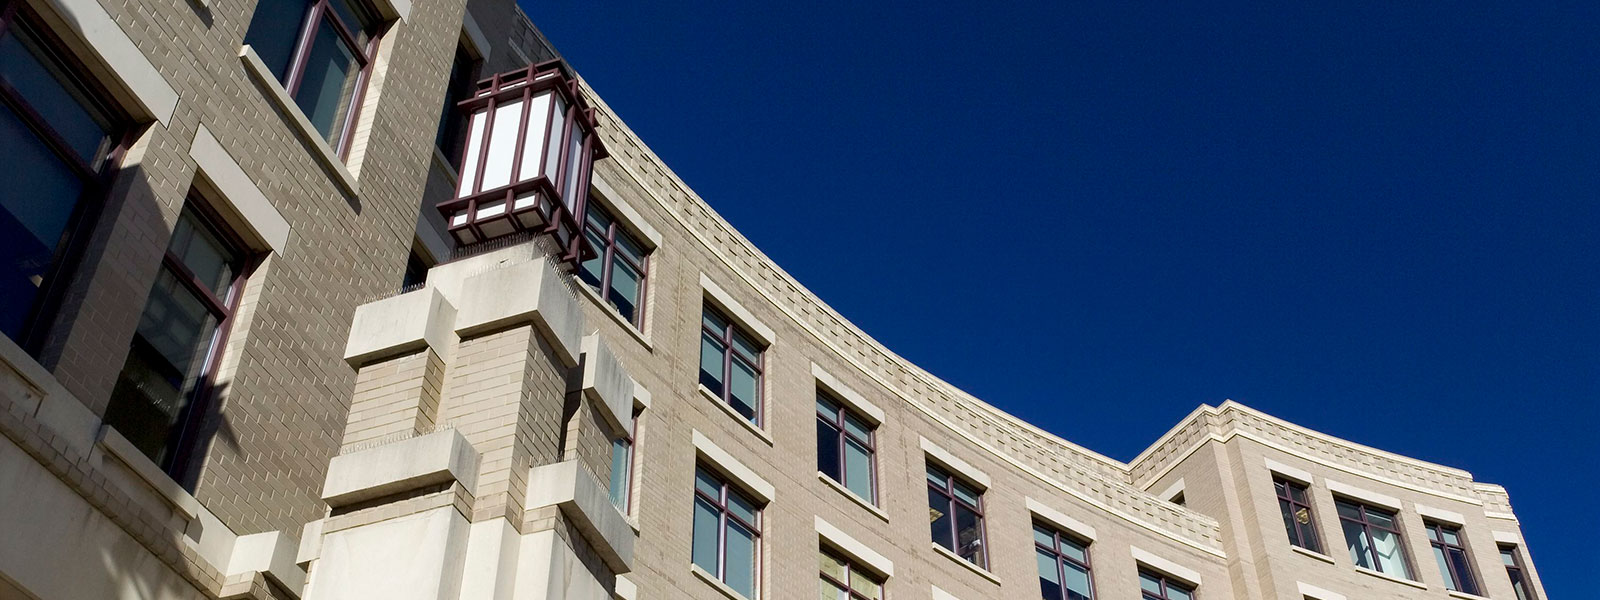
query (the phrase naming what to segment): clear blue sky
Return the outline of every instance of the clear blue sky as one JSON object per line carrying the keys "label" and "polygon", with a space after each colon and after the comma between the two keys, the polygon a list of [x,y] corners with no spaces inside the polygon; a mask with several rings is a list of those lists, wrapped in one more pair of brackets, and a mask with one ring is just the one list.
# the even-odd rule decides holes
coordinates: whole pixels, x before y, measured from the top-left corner
{"label": "clear blue sky", "polygon": [[1196,406],[1231,398],[1329,434],[1466,470],[1508,487],[1551,597],[1585,596],[1600,520],[1591,508],[1600,483],[1600,148],[1600,2],[1573,2],[1278,3],[1247,8],[1168,2],[998,4],[524,2],[535,23],[654,150],[735,226],[837,310],[898,353],[1009,412],[1114,458],[1128,460]]}

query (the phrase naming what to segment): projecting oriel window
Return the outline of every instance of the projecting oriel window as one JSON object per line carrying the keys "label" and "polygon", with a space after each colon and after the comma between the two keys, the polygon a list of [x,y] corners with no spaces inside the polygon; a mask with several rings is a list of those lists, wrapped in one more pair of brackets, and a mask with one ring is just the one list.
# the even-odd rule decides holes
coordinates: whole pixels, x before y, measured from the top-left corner
{"label": "projecting oriel window", "polygon": [[933,542],[981,568],[987,568],[987,558],[983,517],[982,495],[980,491],[936,465],[928,463],[926,475],[929,503],[930,528]]}
{"label": "projecting oriel window", "polygon": [[876,480],[874,430],[870,423],[839,402],[819,391],[817,398],[817,451],[819,471],[841,484],[862,499],[876,505]]}
{"label": "projecting oriel window", "polygon": [[1532,592],[1531,585],[1528,581],[1521,563],[1516,546],[1504,545],[1498,547],[1501,559],[1518,600],[1535,600],[1536,596]]}
{"label": "projecting oriel window", "polygon": [[764,348],[721,312],[708,305],[703,312],[700,369],[700,383],[745,418],[759,427],[761,423],[762,358]]}
{"label": "projecting oriel window", "polygon": [[1340,499],[1336,503],[1343,531],[1352,560],[1358,566],[1406,579],[1412,579],[1409,565],[1395,512],[1356,502]]}
{"label": "projecting oriel window", "polygon": [[181,214],[132,341],[131,348],[108,405],[104,420],[184,485],[192,484],[192,460],[199,449],[198,434],[213,398],[210,386],[242,287],[246,256],[241,244],[194,206],[198,199],[190,199],[190,206]]}
{"label": "projecting oriel window", "polygon": [[1142,600],[1191,600],[1195,597],[1194,589],[1186,584],[1161,574],[1141,569],[1139,573]]}
{"label": "projecting oriel window", "polygon": [[1291,544],[1315,552],[1323,552],[1311,505],[1308,488],[1303,484],[1285,479],[1274,477],[1274,485],[1282,518]]}
{"label": "projecting oriel window", "polygon": [[756,600],[761,530],[761,509],[750,497],[710,470],[702,467],[696,470],[693,526],[692,563],[746,598]]}
{"label": "projecting oriel window", "polygon": [[32,353],[38,350],[73,265],[99,212],[117,156],[121,121],[85,78],[77,78],[75,64],[53,45],[51,36],[24,2],[0,0],[0,151],[6,158],[5,168],[0,171],[0,293],[0,331]]}
{"label": "projecting oriel window", "polygon": [[1470,564],[1470,560],[1459,527],[1435,522],[1425,522],[1425,527],[1428,533],[1431,548],[1444,580],[1446,589],[1480,596],[1480,590]]}
{"label": "projecting oriel window", "polygon": [[243,43],[252,47],[315,128],[339,157],[346,157],[359,106],[378,45],[378,33],[382,23],[361,0],[259,0]]}
{"label": "projecting oriel window", "polygon": [[1046,600],[1092,600],[1093,594],[1088,546],[1076,538],[1049,527],[1035,522],[1033,529],[1035,548],[1042,598]]}
{"label": "projecting oriel window", "polygon": [[595,202],[589,202],[586,207],[584,233],[596,253],[594,258],[582,262],[579,277],[601,296],[609,306],[637,328],[643,328],[643,306],[647,268],[646,248],[614,218]]}
{"label": "projecting oriel window", "polygon": [[823,600],[882,600],[884,580],[847,559],[842,558],[827,550],[820,552],[820,574],[819,597]]}

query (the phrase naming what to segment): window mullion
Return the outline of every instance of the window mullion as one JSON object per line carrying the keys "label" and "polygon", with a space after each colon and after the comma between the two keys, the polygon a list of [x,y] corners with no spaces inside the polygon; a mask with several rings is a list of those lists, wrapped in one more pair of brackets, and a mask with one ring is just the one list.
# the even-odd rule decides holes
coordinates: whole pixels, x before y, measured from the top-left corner
{"label": "window mullion", "polygon": [[326,0],[319,0],[312,5],[302,26],[300,37],[297,42],[288,72],[289,78],[284,83],[285,90],[292,99],[295,95],[304,77],[303,71],[309,56],[321,18],[326,8]]}

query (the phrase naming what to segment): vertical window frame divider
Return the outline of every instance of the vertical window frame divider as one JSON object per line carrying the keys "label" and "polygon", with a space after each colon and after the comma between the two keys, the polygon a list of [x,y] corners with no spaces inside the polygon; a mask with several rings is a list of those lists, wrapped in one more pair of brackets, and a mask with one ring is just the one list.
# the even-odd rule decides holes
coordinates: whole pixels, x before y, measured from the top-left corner
{"label": "vertical window frame divider", "polygon": [[[1482,595],[1482,587],[1472,564],[1471,553],[1468,547],[1466,538],[1462,533],[1462,527],[1439,520],[1429,519],[1423,519],[1423,526],[1428,535],[1430,551],[1440,547],[1446,558],[1445,567],[1449,571],[1443,574],[1450,576],[1455,587],[1453,589],[1448,586],[1446,588],[1458,592],[1476,595]],[[1471,582],[1474,590],[1470,592],[1461,589],[1463,580],[1460,573],[1456,573],[1453,561],[1449,560],[1449,549],[1455,549],[1461,552],[1468,572],[1465,579]],[[1460,542],[1459,544],[1451,544],[1443,539],[1445,530],[1452,531]],[[1436,531],[1439,537],[1433,537]]]}
{"label": "vertical window frame divider", "polygon": [[[838,482],[849,491],[849,474],[846,468],[848,464],[846,450],[853,437],[846,425],[846,414],[854,410],[844,402],[839,400],[819,387],[816,391],[818,395],[837,407],[832,420],[826,422],[839,431],[838,454],[840,463],[839,468],[841,475],[846,481]],[[864,499],[874,506],[879,506],[878,458],[876,444],[876,435],[877,425],[874,424],[863,444],[869,453],[868,470],[870,497]],[[869,420],[858,416],[856,418],[866,423],[873,423]],[[824,414],[819,411],[818,416]],[[983,514],[980,510],[979,515]]]}
{"label": "vertical window frame divider", "polygon": [[751,501],[752,506],[758,506],[756,512],[756,523],[752,524],[733,514],[728,505],[730,493],[737,492],[730,480],[715,470],[702,465],[697,465],[697,470],[712,474],[719,485],[719,498],[713,498],[699,489],[698,485],[693,486],[695,497],[709,500],[718,511],[718,527],[717,572],[712,574],[718,581],[726,583],[728,565],[727,546],[729,519],[751,531],[753,536],[753,550],[752,581],[754,597],[748,600],[759,600],[762,581],[763,533],[761,526],[765,505],[755,501]]}
{"label": "vertical window frame divider", "polygon": [[[711,334],[718,343],[724,346],[722,371],[722,381],[721,400],[731,408],[733,389],[731,384],[733,363],[739,351],[734,343],[734,335],[741,335],[752,341],[754,345],[762,345],[761,340],[739,331],[740,324],[725,312],[710,303],[706,303],[702,311],[711,311],[726,323],[721,334],[709,328],[702,317],[702,332]],[[754,427],[765,430],[765,410],[766,396],[764,388],[766,384],[764,364],[768,347],[763,346],[753,360],[745,359],[755,371],[756,379],[754,405]]]}

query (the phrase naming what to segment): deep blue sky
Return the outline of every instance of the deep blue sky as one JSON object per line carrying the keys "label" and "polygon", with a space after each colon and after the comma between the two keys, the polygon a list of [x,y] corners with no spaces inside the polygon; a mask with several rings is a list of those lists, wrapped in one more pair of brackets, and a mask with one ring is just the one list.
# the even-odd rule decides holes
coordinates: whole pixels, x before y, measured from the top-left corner
{"label": "deep blue sky", "polygon": [[1117,459],[1128,460],[1199,404],[1233,399],[1332,435],[1468,470],[1509,488],[1551,597],[1580,597],[1593,566],[1600,451],[1595,432],[1600,379],[1600,2],[1317,3],[1328,6],[1225,7],[1176,2],[1018,5],[913,3],[523,3],[536,24],[654,150],[737,228],[841,313],[897,352],[1006,411]]}

